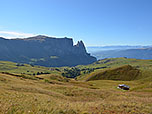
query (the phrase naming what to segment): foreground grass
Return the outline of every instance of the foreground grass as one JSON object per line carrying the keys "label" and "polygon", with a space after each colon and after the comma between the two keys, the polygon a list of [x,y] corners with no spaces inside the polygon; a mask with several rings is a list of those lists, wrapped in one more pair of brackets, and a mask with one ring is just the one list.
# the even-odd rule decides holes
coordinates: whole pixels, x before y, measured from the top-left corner
{"label": "foreground grass", "polygon": [[[35,77],[36,81],[29,78],[19,77],[11,75],[5,74],[0,74],[0,113],[15,114],[44,114],[48,113],[51,114],[109,114],[148,114],[152,113],[152,83],[148,81],[144,81],[144,83],[141,81],[121,81],[101,80],[85,82],[80,82],[72,80],[67,80],[58,76],[52,79],[52,75],[43,75],[38,77],[40,78]],[[131,86],[131,90],[127,91],[120,90],[116,88],[119,83],[124,83]],[[143,91],[146,90],[148,91]]]}

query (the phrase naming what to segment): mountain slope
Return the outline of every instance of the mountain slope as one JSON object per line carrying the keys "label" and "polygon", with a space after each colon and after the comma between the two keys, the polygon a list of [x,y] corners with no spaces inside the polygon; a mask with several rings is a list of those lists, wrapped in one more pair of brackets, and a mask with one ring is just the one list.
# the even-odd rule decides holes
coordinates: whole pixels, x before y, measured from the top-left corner
{"label": "mountain slope", "polygon": [[[29,114],[27,113],[36,114],[47,114],[45,113],[52,114],[91,114],[95,113],[106,114],[129,114],[127,113],[135,114],[133,113],[142,114],[151,114],[152,110],[151,111],[152,103],[151,105],[152,99],[152,81],[123,81],[101,80],[97,80],[85,82],[81,82],[73,80],[67,79],[59,74],[60,75],[53,74],[41,75],[37,76],[29,75],[22,75],[7,73],[0,73],[0,114],[23,114],[21,113]],[[116,88],[121,82],[131,87],[129,91],[124,91]],[[3,66],[0,66],[0,69],[3,69]]]}
{"label": "mountain slope", "polygon": [[123,66],[116,68],[103,71],[92,74],[91,75],[87,80],[87,81],[96,80],[117,80],[128,81],[135,80],[140,74],[140,70],[133,67],[129,65],[124,65],[126,66]]}
{"label": "mountain slope", "polygon": [[96,61],[96,58],[91,56],[87,53],[83,42],[81,41],[76,44],[78,45],[73,45],[73,40],[70,38],[54,38],[46,36],[42,36],[41,35],[37,36],[24,39],[8,39],[0,38],[0,51],[1,55],[0,56],[0,60],[5,61],[10,61],[22,63],[28,63],[36,65],[49,66],[55,67],[64,66],[73,66],[81,64],[89,64]]}
{"label": "mountain slope", "polygon": [[[88,79],[89,77],[94,76],[101,73],[101,74],[106,71],[107,71],[105,76],[104,78],[104,74],[102,78],[103,79],[108,79],[108,80],[113,78],[113,74],[112,76],[111,74],[113,71],[110,70],[114,68],[114,73],[116,71],[117,72],[117,67],[118,69],[122,67],[123,68],[125,67],[123,66],[128,66],[128,65],[132,66],[133,70],[132,68],[133,72],[134,70],[136,71],[135,72],[139,70],[140,72],[140,76],[137,76],[136,79],[139,80],[147,80],[152,81],[152,60],[133,59],[125,58],[121,57],[123,58],[110,58],[99,60],[96,62],[92,64],[88,65],[80,65],[76,67],[83,70],[84,69],[94,69],[90,72],[92,73],[85,72],[81,74],[81,75],[77,77],[77,81],[78,80],[84,81]],[[120,71],[120,73],[116,73],[116,74],[120,74],[115,76],[122,76]],[[108,74],[112,77],[106,77]],[[124,75],[124,77],[126,78],[125,76],[129,76],[127,75]],[[124,80],[124,78],[121,78],[121,80]],[[128,77],[132,76],[133,75],[129,75],[130,76]],[[126,74],[128,73],[126,72],[125,72]],[[138,69],[136,70],[134,69]],[[126,71],[125,69],[124,71]]]}

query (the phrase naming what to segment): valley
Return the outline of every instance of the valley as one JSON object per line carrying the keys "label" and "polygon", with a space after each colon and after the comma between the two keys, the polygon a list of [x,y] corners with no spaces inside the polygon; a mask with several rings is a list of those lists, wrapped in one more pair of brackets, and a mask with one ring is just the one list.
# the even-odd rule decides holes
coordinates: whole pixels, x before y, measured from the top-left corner
{"label": "valley", "polygon": [[0,12],[1,16],[0,27],[0,114],[152,114],[152,14],[152,0],[0,0]]}
{"label": "valley", "polygon": [[[17,113],[26,113],[33,114],[38,113],[61,114],[97,114],[101,113],[106,114],[135,114],[150,114],[152,109],[152,71],[152,61],[150,60],[129,59],[125,58],[113,58],[101,60],[89,65],[80,65],[73,67],[49,67],[33,66],[26,64],[19,66],[15,63],[11,62],[3,61],[0,62],[0,109],[0,113],[16,114]],[[126,81],[126,77],[129,77],[128,73],[131,69],[140,72],[140,75],[134,77],[130,76]],[[130,86],[130,90],[126,91],[117,88],[118,84],[125,84]],[[63,73],[70,73],[75,74],[79,71],[79,75],[75,77],[69,77],[63,76]],[[115,75],[119,80],[112,79],[108,75],[111,74],[111,76]],[[99,77],[96,77],[94,81],[87,78],[96,76],[98,73]],[[106,75],[101,76],[105,71],[110,73]],[[121,67],[122,76],[120,79],[120,72],[118,72]],[[106,80],[102,77],[106,76]],[[36,73],[39,72],[39,74]],[[35,75],[32,74],[35,73]]]}

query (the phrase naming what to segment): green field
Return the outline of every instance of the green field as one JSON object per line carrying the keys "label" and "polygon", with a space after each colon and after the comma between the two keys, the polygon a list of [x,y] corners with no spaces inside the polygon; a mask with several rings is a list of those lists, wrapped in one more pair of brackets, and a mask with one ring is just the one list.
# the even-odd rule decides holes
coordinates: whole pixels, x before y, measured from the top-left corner
{"label": "green field", "polygon": [[[73,78],[67,78],[62,76],[62,74],[73,68],[68,67],[56,68],[50,68],[38,66],[25,65],[23,66],[16,66],[16,63],[0,61],[0,113],[5,114],[151,114],[152,112],[152,60],[141,60],[121,58],[117,58],[115,59],[107,59],[101,60],[93,64],[89,65],[81,66],[82,65],[76,66],[78,72],[80,69],[80,76]],[[131,81],[124,81],[125,76],[129,76],[129,70],[133,76],[134,72],[139,71],[141,74],[133,78],[130,76],[129,79]],[[117,73],[116,77],[119,77],[120,71],[123,72],[123,78],[116,80],[112,80],[111,77],[107,78],[107,76]],[[125,84],[131,87],[129,91],[122,90],[117,88],[118,84]],[[100,79],[96,78],[92,80],[85,80],[91,77],[95,77],[98,73],[100,78],[106,76],[105,80],[102,78]],[[46,72],[50,74],[33,75],[33,73],[37,74],[37,72]],[[129,66],[127,65],[131,65],[131,69],[125,67],[125,71],[123,66]],[[108,74],[104,75],[102,73],[106,71]],[[93,70],[89,69],[95,68]],[[127,68],[127,73],[125,72]],[[120,70],[118,69],[123,68]]]}
{"label": "green field", "polygon": [[[119,58],[109,58],[111,59],[106,59],[100,60],[94,63],[89,65],[77,66],[77,67],[81,69],[86,68],[99,68],[101,69],[97,69],[93,72],[91,72],[92,74],[85,74],[85,75],[83,74],[76,78],[79,80],[86,80],[86,77],[89,77],[89,75],[91,76],[93,76],[91,75],[95,73],[106,71],[117,68],[122,67],[126,65],[130,65],[135,68],[140,70],[142,75],[139,76],[138,79],[145,79],[146,81],[147,77],[149,81],[149,78],[152,82],[152,60],[145,60],[135,59]],[[102,67],[104,68],[101,68]]]}
{"label": "green field", "polygon": [[0,61],[0,72],[7,72],[17,74],[24,74],[31,75],[35,74],[36,75],[39,71],[39,73],[43,72],[44,73],[50,73],[59,74],[61,73],[57,70],[56,69],[58,68],[52,68],[40,66],[36,66],[27,64],[23,64],[23,66],[17,66],[17,63],[5,61]]}

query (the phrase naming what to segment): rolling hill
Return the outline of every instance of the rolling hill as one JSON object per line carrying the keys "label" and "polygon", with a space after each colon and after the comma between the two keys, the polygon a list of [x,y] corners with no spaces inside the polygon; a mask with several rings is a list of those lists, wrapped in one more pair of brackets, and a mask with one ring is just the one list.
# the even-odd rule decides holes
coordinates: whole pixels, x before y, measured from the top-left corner
{"label": "rolling hill", "polygon": [[129,81],[134,80],[141,75],[140,72],[140,70],[133,67],[129,65],[124,65],[126,66],[117,67],[119,68],[110,69],[100,72],[99,72],[92,74],[91,75],[86,81],[97,80],[116,80]]}
{"label": "rolling hill", "polygon": [[[124,113],[127,114],[131,113],[144,114],[151,114],[152,90],[152,60],[144,60],[121,58],[112,58],[108,59],[101,60],[89,65],[80,65],[75,67],[68,67],[52,68],[37,66],[32,66],[27,64],[21,65],[17,65],[17,63],[2,61],[0,63],[0,113],[6,113],[10,114],[21,113],[35,113],[70,114],[84,114],[97,113],[109,114],[107,113],[120,114]],[[78,76],[76,80],[72,78],[67,78],[62,76],[62,72],[67,72],[68,70],[77,71],[81,70],[81,76]],[[122,84],[122,83],[130,86],[131,87],[129,91],[117,89],[118,84]],[[49,72],[49,74],[39,74],[33,75],[32,72]],[[97,78],[97,80],[92,79],[87,81],[84,80],[89,78],[87,76]],[[85,71],[95,68],[90,73]],[[121,76],[119,80],[115,80],[115,75],[116,77]],[[93,75],[98,73],[100,80],[97,75]],[[125,81],[129,79],[131,81]]]}
{"label": "rolling hill", "polygon": [[[126,73],[127,75],[124,76],[129,76],[131,78],[131,77],[133,78],[131,74],[127,74],[127,73],[130,73],[124,69],[128,69],[127,68],[134,71],[132,72],[135,73],[136,71],[140,71],[140,76],[138,76],[137,75],[136,80],[140,79],[151,80],[152,82],[152,75],[151,77],[152,71],[152,60],[133,59],[131,59],[122,57],[120,58],[110,58],[99,60],[96,62],[92,64],[88,65],[85,65],[81,66],[83,65],[76,66],[80,69],[95,69],[92,72],[88,73],[83,73],[83,71],[81,75],[77,77],[77,80],[81,80],[85,81],[90,77],[95,76],[97,74],[101,74],[102,80],[103,78],[104,80],[104,78],[108,80],[108,79],[112,79],[113,77],[114,76],[110,74],[112,73],[113,75],[113,73],[117,76],[118,76],[117,78],[124,75],[124,74],[121,74],[121,72],[119,70],[121,67],[123,71],[124,70],[124,73]],[[106,75],[110,75],[107,77],[102,77],[102,76],[106,76]],[[133,80],[134,80],[134,79],[130,79]],[[104,75],[102,75],[103,73]],[[116,75],[117,74],[119,75]],[[112,77],[109,77],[110,76]]]}

